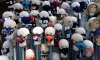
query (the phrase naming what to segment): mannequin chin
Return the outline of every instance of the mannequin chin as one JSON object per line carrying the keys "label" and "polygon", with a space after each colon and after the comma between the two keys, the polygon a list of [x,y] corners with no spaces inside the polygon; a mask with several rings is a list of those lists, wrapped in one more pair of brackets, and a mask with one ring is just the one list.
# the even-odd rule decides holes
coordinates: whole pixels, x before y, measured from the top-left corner
{"label": "mannequin chin", "polygon": [[96,43],[97,46],[100,46],[100,43]]}
{"label": "mannequin chin", "polygon": [[94,13],[90,13],[90,16],[94,16]]}
{"label": "mannequin chin", "polygon": [[100,36],[96,36],[96,45],[99,46],[100,46]]}
{"label": "mannequin chin", "polygon": [[92,4],[94,5],[89,6],[90,16],[93,16],[97,10],[97,5]]}
{"label": "mannequin chin", "polygon": [[97,28],[99,28],[99,21],[95,21],[97,20],[93,21],[90,25],[92,31],[96,31]]}

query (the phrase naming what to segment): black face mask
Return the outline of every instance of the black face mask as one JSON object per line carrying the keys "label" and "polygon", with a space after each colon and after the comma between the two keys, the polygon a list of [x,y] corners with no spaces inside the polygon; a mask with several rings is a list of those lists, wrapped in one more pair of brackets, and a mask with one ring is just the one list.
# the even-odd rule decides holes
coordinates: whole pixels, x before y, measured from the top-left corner
{"label": "black face mask", "polygon": [[78,23],[76,22],[74,22],[72,28],[76,28],[78,25]]}
{"label": "black face mask", "polygon": [[38,10],[39,9],[39,5],[33,4],[32,3],[32,7],[36,7],[34,8],[31,9],[33,10]]}
{"label": "black face mask", "polygon": [[42,6],[43,10],[50,11],[50,9],[51,7],[47,5],[43,6],[43,8]]}
{"label": "black face mask", "polygon": [[15,9],[15,12],[19,13],[23,10],[19,9],[21,10]]}
{"label": "black face mask", "polygon": [[80,7],[74,7],[73,10],[78,13],[79,11],[80,13]]}
{"label": "black face mask", "polygon": [[80,3],[80,11],[83,12],[85,8],[86,10],[87,7],[87,3],[83,1],[81,2]]}
{"label": "black face mask", "polygon": [[68,54],[68,48],[64,48],[59,51],[65,55]]}
{"label": "black face mask", "polygon": [[49,20],[49,18],[43,17],[42,16],[41,20]]}

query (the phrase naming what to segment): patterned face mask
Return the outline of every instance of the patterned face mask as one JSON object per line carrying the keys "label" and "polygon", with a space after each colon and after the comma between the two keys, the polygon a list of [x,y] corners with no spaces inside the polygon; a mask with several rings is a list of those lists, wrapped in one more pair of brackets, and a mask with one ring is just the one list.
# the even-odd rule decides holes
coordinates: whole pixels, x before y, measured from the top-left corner
{"label": "patterned face mask", "polygon": [[33,35],[33,40],[36,41],[37,41],[41,40],[40,35],[36,34],[37,35]]}
{"label": "patterned face mask", "polygon": [[3,34],[6,35],[11,35],[14,31],[14,29],[12,28],[4,28],[2,31]]}
{"label": "patterned face mask", "polygon": [[26,37],[21,36],[17,36],[16,38],[16,42],[19,43],[23,43],[26,39]]}

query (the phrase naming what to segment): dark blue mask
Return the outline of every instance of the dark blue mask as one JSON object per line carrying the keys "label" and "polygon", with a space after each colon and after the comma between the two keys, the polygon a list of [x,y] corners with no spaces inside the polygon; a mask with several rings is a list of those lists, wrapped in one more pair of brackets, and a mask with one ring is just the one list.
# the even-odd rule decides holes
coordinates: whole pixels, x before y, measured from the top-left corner
{"label": "dark blue mask", "polygon": [[11,35],[14,31],[14,29],[12,28],[4,28],[3,30],[2,28],[2,33],[6,35]]}

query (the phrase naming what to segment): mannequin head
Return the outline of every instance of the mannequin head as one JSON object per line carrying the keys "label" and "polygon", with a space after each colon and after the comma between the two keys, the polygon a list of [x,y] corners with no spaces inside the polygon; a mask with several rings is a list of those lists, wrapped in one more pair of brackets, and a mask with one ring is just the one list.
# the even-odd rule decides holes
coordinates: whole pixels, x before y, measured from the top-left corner
{"label": "mannequin head", "polygon": [[88,22],[88,26],[91,31],[95,31],[96,29],[100,27],[100,19],[98,18],[93,17],[91,18],[90,18]]}
{"label": "mannequin head", "polygon": [[93,15],[97,12],[98,8],[98,5],[96,3],[92,3],[89,5],[88,6],[85,12],[87,16],[95,16]]}

